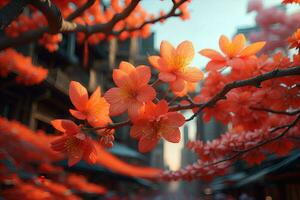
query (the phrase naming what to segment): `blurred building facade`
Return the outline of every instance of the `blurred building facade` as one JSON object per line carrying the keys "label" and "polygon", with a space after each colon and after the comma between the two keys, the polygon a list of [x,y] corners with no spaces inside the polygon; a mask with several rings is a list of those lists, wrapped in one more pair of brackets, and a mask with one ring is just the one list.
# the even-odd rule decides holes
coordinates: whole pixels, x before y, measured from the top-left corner
{"label": "blurred building facade", "polygon": [[[54,133],[55,131],[49,122],[56,118],[62,118],[67,119],[71,117],[68,111],[72,106],[68,94],[69,83],[72,79],[78,81],[83,85],[91,92],[99,85],[102,90],[102,94],[109,88],[114,87],[111,75],[114,68],[117,68],[121,61],[129,61],[135,65],[148,63],[147,59],[147,55],[154,54],[154,33],[148,39],[137,38],[133,38],[123,41],[118,41],[114,39],[102,42],[95,46],[89,46],[88,57],[89,62],[86,68],[83,67],[83,61],[84,49],[83,45],[76,42],[75,34],[69,34],[64,36],[59,48],[56,52],[51,53],[42,47],[33,44],[17,48],[18,51],[27,56],[31,56],[35,64],[41,65],[45,67],[49,70],[49,74],[46,80],[39,85],[31,86],[18,85],[13,80],[15,75],[10,75],[6,78],[0,80],[0,115],[12,120],[17,120],[27,125],[33,130],[43,129],[48,133]],[[123,160],[132,164],[143,165],[148,165],[161,166],[162,160],[162,145],[151,154],[142,154],[137,151],[137,141],[130,138],[128,126],[117,130],[115,134],[116,138],[114,147],[109,151]],[[146,181],[141,179],[137,179],[113,173],[100,167],[96,168],[90,168],[85,164],[80,163],[77,168],[71,169],[85,174],[91,173],[95,175],[95,182],[100,181],[113,190],[117,190],[123,194],[145,188],[153,188],[153,185]],[[113,120],[121,120],[125,118],[124,115]]]}

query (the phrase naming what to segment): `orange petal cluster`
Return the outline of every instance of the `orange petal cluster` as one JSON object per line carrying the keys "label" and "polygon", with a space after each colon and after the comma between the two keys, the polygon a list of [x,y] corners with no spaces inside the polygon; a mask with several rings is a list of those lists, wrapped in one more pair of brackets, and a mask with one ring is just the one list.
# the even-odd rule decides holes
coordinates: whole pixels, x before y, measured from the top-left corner
{"label": "orange petal cluster", "polygon": [[300,50],[300,29],[297,29],[297,30],[292,36],[288,38],[288,42],[290,43],[290,48],[295,48],[299,50]]}
{"label": "orange petal cluster", "polygon": [[127,111],[129,116],[132,120],[136,119],[140,114],[144,112],[145,106],[146,103],[151,101],[155,98],[156,94],[155,90],[148,83],[151,77],[151,72],[148,66],[139,66],[135,68],[134,66],[127,62],[121,62],[118,69],[113,69],[113,80],[117,87],[112,88],[107,91],[104,95],[104,97],[110,105],[110,115],[115,116],[119,115]]}
{"label": "orange petal cluster", "polygon": [[222,35],[219,40],[219,44],[220,48],[224,55],[212,49],[204,49],[199,52],[202,55],[210,59],[210,60],[206,66],[206,70],[209,71],[214,70],[218,70],[226,66],[230,66],[235,69],[239,69],[246,65],[247,63],[255,61],[256,57],[255,54],[265,46],[265,42],[256,42],[246,47],[245,46],[246,39],[243,34],[239,34],[234,37],[231,42],[226,36]]}
{"label": "orange petal cluster", "polygon": [[85,87],[80,84],[80,83],[75,81],[71,81],[69,89],[69,94],[72,104],[75,106],[76,110],[72,109],[69,110],[72,115],[76,118],[82,120],[87,120],[90,125],[95,127],[97,126],[101,126],[106,125],[106,124],[111,122],[111,120],[109,116],[109,109],[110,107],[106,100],[102,97],[101,96],[101,92],[99,87],[94,91],[90,98],[88,97],[88,93]]}
{"label": "orange petal cluster", "polygon": [[159,70],[159,79],[170,84],[171,89],[175,95],[179,96],[183,96],[187,94],[188,90],[188,85],[192,83],[196,83],[203,79],[203,73],[196,67],[189,67],[193,59],[195,54],[193,46],[190,41],[185,41],[179,44],[176,49],[167,41],[162,41],[160,48],[160,56],[150,56],[148,59],[152,66]]}
{"label": "orange petal cluster", "polygon": [[17,75],[16,78],[16,82],[21,83],[27,85],[33,85],[38,84],[45,80],[48,74],[48,70],[40,66],[36,66],[32,64],[32,58],[30,57],[26,57],[19,53],[15,50],[11,49],[8,49],[0,53],[0,76],[5,77],[11,72],[15,73]]}
{"label": "orange petal cluster", "polygon": [[68,156],[68,165],[71,166],[75,165],[78,162],[82,159],[83,159],[89,163],[93,164],[97,161],[96,160],[97,153],[91,138],[87,136],[81,131],[79,126],[77,126],[74,122],[70,120],[57,119],[52,121],[51,122],[54,128],[63,133],[63,136],[55,140],[51,143],[51,148],[55,151],[66,153]]}
{"label": "orange petal cluster", "polygon": [[180,132],[179,127],[185,123],[185,119],[182,114],[175,112],[168,112],[168,103],[164,100],[162,100],[156,104],[150,102],[146,104],[145,111],[139,118],[138,120],[133,122],[133,125],[130,132],[131,137],[139,140],[138,148],[140,152],[148,152],[152,150],[156,145],[161,138],[163,138],[168,141],[174,143],[178,143],[180,140]]}
{"label": "orange petal cluster", "polygon": [[300,3],[300,0],[283,0],[282,2],[283,4],[296,3]]}

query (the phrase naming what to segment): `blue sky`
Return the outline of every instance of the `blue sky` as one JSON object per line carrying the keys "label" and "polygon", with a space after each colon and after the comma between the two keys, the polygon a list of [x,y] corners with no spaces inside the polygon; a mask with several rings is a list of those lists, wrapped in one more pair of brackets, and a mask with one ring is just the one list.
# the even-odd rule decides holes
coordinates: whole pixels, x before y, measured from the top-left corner
{"label": "blue sky", "polygon": [[[255,25],[254,17],[255,19],[255,13],[248,13],[246,12],[248,0],[193,0],[189,7],[191,18],[187,21],[183,21],[177,18],[170,19],[163,24],[157,24],[153,26],[153,29],[156,33],[156,38],[155,45],[158,49],[162,40],[167,40],[174,45],[178,45],[181,41],[188,40],[192,41],[197,52],[204,48],[209,48],[218,49],[218,40],[220,35],[224,34],[230,37],[235,34],[238,27],[245,27]],[[167,10],[172,6],[171,0],[145,0],[142,4],[149,12],[156,13],[161,9]],[[280,4],[282,0],[263,0],[264,4],[266,7]],[[205,64],[206,59],[197,55],[193,63],[193,64],[202,63],[201,65]],[[291,6],[290,10],[299,9],[295,6]]]}

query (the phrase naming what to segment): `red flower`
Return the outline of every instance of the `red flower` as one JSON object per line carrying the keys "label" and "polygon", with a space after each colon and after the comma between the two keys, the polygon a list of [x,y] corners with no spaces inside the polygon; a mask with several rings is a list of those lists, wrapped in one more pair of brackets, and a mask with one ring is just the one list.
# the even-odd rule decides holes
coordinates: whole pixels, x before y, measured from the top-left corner
{"label": "red flower", "polygon": [[58,139],[55,140],[51,143],[51,147],[54,151],[63,152],[67,154],[69,158],[68,163],[69,167],[75,164],[81,160],[82,158],[89,163],[94,164],[96,161],[97,152],[94,146],[91,138],[87,136],[82,132],[81,133],[80,127],[76,125],[73,121],[69,120],[66,120],[58,119],[51,121],[51,122],[54,128],[55,128],[61,132],[65,134],[64,135]]}
{"label": "red flower", "polygon": [[96,126],[101,126],[106,125],[106,124],[111,122],[111,120],[109,116],[109,105],[106,100],[102,97],[101,96],[100,88],[98,87],[91,96],[92,97],[88,98],[88,94],[86,88],[84,87],[79,83],[75,81],[71,81],[69,89],[69,95],[72,103],[75,107],[78,110],[76,110],[71,109],[69,110],[72,115],[78,119],[82,120],[86,120],[90,123],[89,124],[95,127]]}
{"label": "red flower", "polygon": [[229,40],[226,36],[222,35],[219,40],[219,44],[221,51],[226,55],[223,55],[216,51],[212,49],[204,49],[199,52],[202,55],[212,60],[207,64],[206,69],[207,70],[217,70],[222,68],[226,66],[231,66],[234,68],[239,68],[245,64],[245,62],[250,62],[255,58],[255,54],[264,47],[265,43],[266,42],[257,42],[250,45],[244,48],[246,40],[245,36],[243,34],[239,34],[234,37],[232,41]]}
{"label": "red flower", "polygon": [[175,112],[168,112],[168,106],[167,101],[163,100],[156,104],[151,102],[147,103],[145,111],[141,117],[140,115],[140,119],[134,122],[130,132],[131,137],[135,138],[139,140],[139,146],[138,144],[139,151],[143,152],[147,152],[152,150],[159,141],[161,137],[172,143],[178,143],[180,140],[180,132],[179,127],[185,123],[185,119],[182,114]]}
{"label": "red flower", "polygon": [[119,115],[123,113],[128,109],[128,114],[131,119],[135,119],[138,115],[144,112],[145,103],[151,101],[155,98],[156,94],[155,90],[151,87],[148,83],[151,77],[151,73],[150,69],[146,66],[139,66],[136,68],[127,62],[121,62],[119,68],[113,71],[113,79],[117,87],[112,88],[107,91],[104,96],[106,100],[110,103],[110,114],[113,116]]}
{"label": "red flower", "polygon": [[189,67],[194,57],[194,49],[192,43],[188,41],[185,41],[178,45],[176,49],[167,41],[162,41],[160,48],[160,56],[152,56],[148,57],[150,64],[160,71],[159,75],[159,79],[165,82],[169,83],[173,93],[178,96],[184,96],[188,91],[188,83],[196,83],[203,79],[204,75],[197,67]]}

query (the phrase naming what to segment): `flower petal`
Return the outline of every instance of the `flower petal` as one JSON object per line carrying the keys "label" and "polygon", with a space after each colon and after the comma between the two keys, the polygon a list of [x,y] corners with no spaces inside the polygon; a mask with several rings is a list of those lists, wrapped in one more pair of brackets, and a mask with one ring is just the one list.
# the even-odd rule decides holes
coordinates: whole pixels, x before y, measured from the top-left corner
{"label": "flower petal", "polygon": [[139,151],[143,153],[151,151],[153,149],[154,149],[158,142],[160,138],[157,138],[155,135],[149,134],[142,136],[139,141],[138,146]]}
{"label": "flower petal", "polygon": [[176,75],[172,74],[174,73],[164,72],[160,72],[159,75],[159,79],[165,82],[172,82],[176,80]]}
{"label": "flower petal", "polygon": [[160,47],[160,54],[161,56],[167,63],[168,64],[172,63],[174,58],[175,58],[176,52],[175,48],[168,42],[166,41],[162,41]]}
{"label": "flower petal", "polygon": [[138,84],[141,85],[145,85],[149,82],[151,77],[151,73],[150,68],[144,65],[140,65],[142,66],[138,66],[136,69],[136,71],[138,79]]}
{"label": "flower petal", "polygon": [[218,52],[212,49],[204,49],[200,51],[199,50],[199,54],[201,54],[201,55],[211,59],[214,60],[220,61],[224,61],[225,59],[223,55],[222,55]]}
{"label": "flower petal", "polygon": [[218,61],[210,60],[212,61],[208,62],[205,69],[206,69],[206,71],[218,70],[226,66],[226,61]]}
{"label": "flower petal", "polygon": [[172,91],[179,92],[185,89],[186,85],[186,81],[181,78],[177,78],[175,81],[170,83]]}
{"label": "flower petal", "polygon": [[88,94],[86,88],[82,86],[79,82],[73,81],[71,81],[70,84],[69,91],[69,95],[72,103],[76,108],[77,110],[82,111],[85,109],[88,101]]}
{"label": "flower petal", "polygon": [[264,47],[265,43],[266,42],[257,42],[255,43],[254,43],[250,45],[241,51],[239,55],[241,57],[245,57],[254,55]]}
{"label": "flower petal", "polygon": [[71,154],[73,155],[69,155],[68,161],[68,165],[69,167],[73,166],[81,160],[82,156],[83,155],[77,154],[79,155],[75,155]]}
{"label": "flower petal", "polygon": [[165,139],[169,142],[174,143],[179,143],[181,138],[180,132],[179,128],[165,128],[160,131],[160,132],[163,138]]}
{"label": "flower petal", "polygon": [[75,134],[79,132],[80,130],[79,128],[73,121],[69,120],[59,119],[55,119],[57,120],[52,120],[51,123],[55,129],[56,129],[64,133],[68,132],[69,133]]}
{"label": "flower petal", "polygon": [[219,45],[221,50],[225,55],[229,55],[230,53],[230,49],[231,43],[230,41],[226,36],[222,35],[219,40]]}
{"label": "flower petal", "polygon": [[181,75],[180,73],[180,77],[184,79],[185,81],[190,82],[197,82],[203,79],[204,75],[202,71],[199,69],[195,67],[188,67]]}
{"label": "flower petal", "polygon": [[128,62],[122,61],[119,65],[119,69],[126,73],[130,74],[131,72],[135,70],[135,67],[131,64]]}
{"label": "flower petal", "polygon": [[111,120],[109,116],[89,116],[87,119],[88,123],[93,127],[97,127],[104,126],[111,122]]}
{"label": "flower petal", "polygon": [[166,100],[160,100],[156,105],[155,112],[156,110],[156,115],[157,117],[161,115],[163,115],[167,113],[169,108],[168,109],[168,104]]}
{"label": "flower petal", "polygon": [[97,151],[92,140],[93,139],[88,138],[86,142],[83,158],[86,161],[90,164],[95,164],[97,159]]}
{"label": "flower petal", "polygon": [[110,105],[109,104],[105,99],[106,98],[101,97],[99,86],[92,95],[88,102],[88,114],[95,117],[107,117],[109,114],[109,109]]}
{"label": "flower petal", "polygon": [[83,153],[83,148],[82,143],[83,141],[75,137],[69,137],[69,138],[66,142],[65,147],[66,145],[66,152],[69,158],[68,160],[68,164],[69,166],[73,166],[74,165],[80,161],[82,157],[84,152]]}
{"label": "flower petal", "polygon": [[237,35],[233,38],[232,43],[230,49],[230,51],[231,57],[236,56],[243,48],[245,44],[246,40],[245,36],[243,34],[239,34]]}
{"label": "flower petal", "polygon": [[158,69],[160,68],[159,61],[160,57],[158,56],[149,56],[148,59],[149,63],[154,67]]}
{"label": "flower petal", "polygon": [[68,139],[68,138],[66,135],[65,137],[61,137],[51,142],[51,149],[53,149],[55,151],[60,152],[64,152],[65,150],[65,144]]}
{"label": "flower petal", "polygon": [[113,77],[114,83],[115,83],[117,87],[121,87],[125,88],[126,87],[130,87],[130,83],[129,76],[126,72],[123,71],[118,69],[114,69],[113,72]]}
{"label": "flower petal", "polygon": [[191,63],[194,57],[195,53],[195,52],[192,42],[188,41],[184,41],[178,45],[176,49],[176,52],[177,56],[184,60],[186,65]]}
{"label": "flower petal", "polygon": [[137,100],[141,102],[145,102],[152,101],[156,96],[156,92],[153,87],[149,86],[151,85],[146,85],[142,87],[141,87],[138,92],[137,99]]}
{"label": "flower petal", "polygon": [[87,109],[94,107],[98,102],[101,97],[101,94],[100,89],[98,86],[95,91],[93,93],[88,101],[87,107],[89,108]]}
{"label": "flower petal", "polygon": [[121,89],[116,87],[108,90],[104,95],[104,97],[110,105],[110,109],[109,109],[111,117],[112,116],[116,116],[121,114],[127,110],[127,105],[128,105],[121,93]]}
{"label": "flower petal", "polygon": [[86,118],[86,114],[83,113],[79,111],[71,109],[69,109],[69,111],[73,117],[74,117],[81,120],[85,120]]}
{"label": "flower petal", "polygon": [[129,103],[128,104],[128,113],[129,117],[131,120],[135,120],[139,118],[138,117],[144,112],[145,107],[144,103],[139,102],[139,101],[134,100]]}
{"label": "flower petal", "polygon": [[167,117],[163,122],[164,125],[170,127],[176,127],[176,128],[181,126],[185,123],[185,119],[183,115],[179,113],[175,112],[170,112],[166,114]]}
{"label": "flower petal", "polygon": [[130,130],[130,136],[134,138],[139,139],[144,135],[146,135],[153,134],[154,132],[154,131],[153,127],[150,126],[147,120],[143,119],[144,120],[140,120],[136,123],[134,123]]}

